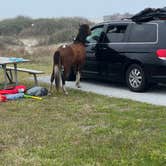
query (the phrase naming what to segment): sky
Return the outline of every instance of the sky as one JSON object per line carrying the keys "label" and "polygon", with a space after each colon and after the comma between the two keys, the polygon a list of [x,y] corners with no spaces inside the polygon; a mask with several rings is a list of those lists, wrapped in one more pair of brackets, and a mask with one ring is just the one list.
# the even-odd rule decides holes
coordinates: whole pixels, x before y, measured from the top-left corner
{"label": "sky", "polygon": [[166,0],[0,0],[1,3],[0,8],[0,19],[12,18],[18,16],[26,16],[34,18],[46,18],[67,17],[72,17],[76,16],[88,18],[102,18],[103,16],[112,14],[116,13],[120,13],[122,14],[128,12],[132,14],[134,14],[142,10],[147,7],[157,8],[164,7],[166,6]]}

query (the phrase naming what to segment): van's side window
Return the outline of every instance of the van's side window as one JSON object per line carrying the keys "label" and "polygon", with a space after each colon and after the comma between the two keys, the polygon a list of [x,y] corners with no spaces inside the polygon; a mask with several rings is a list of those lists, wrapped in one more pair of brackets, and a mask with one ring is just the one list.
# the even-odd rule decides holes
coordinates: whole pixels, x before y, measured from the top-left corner
{"label": "van's side window", "polygon": [[105,38],[104,42],[105,40],[105,42],[118,43],[123,42],[125,31],[126,33],[127,25],[110,25],[107,30]]}
{"label": "van's side window", "polygon": [[133,24],[132,27],[131,32],[129,36],[129,41],[127,42],[155,42],[157,39],[157,25],[155,24]]}
{"label": "van's side window", "polygon": [[86,41],[89,43],[97,43],[99,41],[100,37],[101,34],[103,30],[103,26],[98,26],[100,27],[95,27],[95,28],[91,30],[91,35],[86,38]]}

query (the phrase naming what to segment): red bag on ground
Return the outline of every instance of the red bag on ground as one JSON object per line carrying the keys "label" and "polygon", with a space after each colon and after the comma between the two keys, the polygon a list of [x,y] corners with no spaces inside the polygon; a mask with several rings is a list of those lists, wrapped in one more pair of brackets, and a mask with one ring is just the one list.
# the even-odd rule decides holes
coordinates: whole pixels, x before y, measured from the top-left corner
{"label": "red bag on ground", "polygon": [[6,96],[0,95],[0,102],[6,102],[7,100]]}
{"label": "red bag on ground", "polygon": [[26,90],[26,86],[22,85],[18,85],[20,86],[16,86],[11,89],[8,89],[0,90],[0,95],[10,94],[14,94],[22,92],[25,92]]}

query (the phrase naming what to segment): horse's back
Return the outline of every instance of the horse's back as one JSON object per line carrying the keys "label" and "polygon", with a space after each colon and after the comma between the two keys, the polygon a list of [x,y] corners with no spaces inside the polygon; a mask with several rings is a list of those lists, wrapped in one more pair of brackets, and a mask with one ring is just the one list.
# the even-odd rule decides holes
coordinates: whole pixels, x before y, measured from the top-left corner
{"label": "horse's back", "polygon": [[62,60],[67,59],[70,57],[71,57],[72,53],[72,49],[67,45],[63,45],[61,46],[56,50],[60,53],[60,55]]}
{"label": "horse's back", "polygon": [[73,64],[74,55],[73,50],[70,46],[71,45],[63,45],[61,46],[56,50],[59,51],[61,57],[61,61],[64,68],[65,74],[66,75],[68,75],[69,72],[71,67]]}
{"label": "horse's back", "polygon": [[83,44],[79,43],[72,43],[74,44],[67,45],[63,45],[58,48],[58,50],[60,53],[62,60],[62,62],[63,60],[65,64],[66,63],[65,61],[69,62],[67,63],[72,62],[70,63],[75,64],[80,63],[78,64],[84,63],[85,59],[86,52],[85,50],[85,46]]}

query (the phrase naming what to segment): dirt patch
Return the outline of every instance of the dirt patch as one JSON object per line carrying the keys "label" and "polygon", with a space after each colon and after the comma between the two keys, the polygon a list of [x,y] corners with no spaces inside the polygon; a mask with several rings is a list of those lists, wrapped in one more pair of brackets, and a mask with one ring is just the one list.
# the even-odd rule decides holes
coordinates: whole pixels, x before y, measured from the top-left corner
{"label": "dirt patch", "polygon": [[2,105],[1,107],[1,102],[0,105],[0,111],[6,111],[6,110]]}

